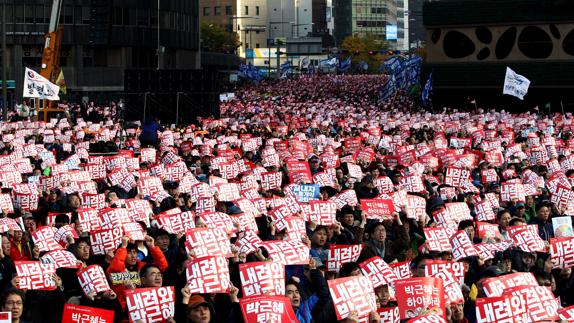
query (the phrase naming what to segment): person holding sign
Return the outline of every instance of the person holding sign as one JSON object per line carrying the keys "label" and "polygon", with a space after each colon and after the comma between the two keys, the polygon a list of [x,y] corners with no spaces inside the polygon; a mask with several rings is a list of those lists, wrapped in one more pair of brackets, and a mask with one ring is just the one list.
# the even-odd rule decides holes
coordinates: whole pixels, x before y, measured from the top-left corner
{"label": "person holding sign", "polygon": [[299,279],[297,277],[293,278],[286,282],[285,292],[290,301],[297,318],[300,323],[311,323],[312,321],[313,313],[316,313],[315,308],[319,309],[324,307],[324,306],[330,299],[326,282],[321,271],[317,270],[315,259],[311,258],[308,265],[305,269],[306,273],[309,272],[310,276],[310,280],[313,287],[314,292],[310,297],[303,299],[300,293]]}
{"label": "person holding sign", "polygon": [[[138,260],[137,253],[138,252],[137,245],[129,242],[129,238],[125,236],[121,238],[121,245],[117,250],[107,270],[107,274],[114,273],[120,273],[126,271],[138,271],[147,264],[145,262]],[[168,268],[168,264],[163,253],[159,247],[155,246],[155,240],[150,236],[145,236],[145,242],[153,259],[153,263],[157,265],[163,273]],[[132,289],[135,287],[131,284],[126,285],[117,285],[113,288],[117,295],[121,305],[125,309],[125,293],[126,289]]]}

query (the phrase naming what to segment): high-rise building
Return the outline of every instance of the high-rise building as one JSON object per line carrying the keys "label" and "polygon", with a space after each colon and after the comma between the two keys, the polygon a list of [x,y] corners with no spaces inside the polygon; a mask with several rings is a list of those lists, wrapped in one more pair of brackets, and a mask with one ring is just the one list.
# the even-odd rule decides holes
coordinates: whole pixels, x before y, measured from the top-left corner
{"label": "high-rise building", "polygon": [[424,45],[426,37],[426,33],[425,28],[423,25],[423,16],[422,9],[424,0],[404,0],[405,2],[408,1],[408,14],[405,20],[408,18],[408,48],[416,48]]}
{"label": "high-rise building", "polygon": [[340,46],[345,38],[353,34],[353,21],[352,16],[348,13],[352,12],[352,8],[353,0],[333,0],[332,4],[333,22],[334,28],[333,33],[335,40],[336,45]]}
{"label": "high-rise building", "polygon": [[314,9],[320,10],[319,0],[268,0],[268,22],[270,31],[269,35],[271,39],[280,38],[296,38],[305,37],[312,33],[317,28],[325,28],[324,21],[317,20],[317,25],[315,28],[315,16]]}
{"label": "high-rise building", "polygon": [[397,5],[396,0],[333,0],[334,34],[337,44],[340,45],[345,37],[352,35],[359,35],[372,34],[378,36],[381,40],[385,40],[389,42],[391,46],[396,47],[397,39]]}
{"label": "high-rise building", "polygon": [[409,0],[397,0],[397,49],[401,50],[405,50],[409,48],[409,34],[408,13],[408,8]]}
{"label": "high-rise building", "polygon": [[238,50],[238,55],[245,58],[250,49],[266,47],[268,35],[268,8],[266,0],[200,0],[200,22],[210,23],[224,25],[228,27],[230,31],[237,33],[241,45]]}
{"label": "high-rise building", "polygon": [[[130,69],[200,69],[200,58],[198,11],[198,0],[181,0],[161,1],[159,9],[157,0],[122,1],[90,0],[63,0],[59,23],[63,28],[60,63],[69,93],[67,99],[80,101],[82,96],[95,96],[101,94],[109,98],[113,95],[124,91],[124,71]],[[6,32],[8,68],[8,80],[15,80],[16,88],[13,93],[16,100],[21,100],[24,71],[24,67],[29,67],[39,71],[45,42],[44,36],[47,32],[51,16],[52,0],[23,1],[19,0],[4,0],[6,11]]]}

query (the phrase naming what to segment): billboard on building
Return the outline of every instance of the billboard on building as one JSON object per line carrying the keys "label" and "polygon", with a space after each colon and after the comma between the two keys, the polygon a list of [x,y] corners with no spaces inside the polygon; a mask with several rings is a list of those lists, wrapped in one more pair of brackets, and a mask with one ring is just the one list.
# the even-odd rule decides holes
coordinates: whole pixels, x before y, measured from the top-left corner
{"label": "billboard on building", "polygon": [[386,25],[386,40],[397,40],[397,25]]}

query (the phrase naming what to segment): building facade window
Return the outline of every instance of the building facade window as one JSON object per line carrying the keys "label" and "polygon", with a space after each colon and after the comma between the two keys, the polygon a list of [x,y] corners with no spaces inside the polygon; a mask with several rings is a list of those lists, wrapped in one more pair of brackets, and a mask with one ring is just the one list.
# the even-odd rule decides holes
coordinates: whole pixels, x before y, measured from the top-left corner
{"label": "building facade window", "polygon": [[215,6],[214,9],[214,15],[216,16],[220,16],[221,14],[221,7],[219,6]]}
{"label": "building facade window", "polygon": [[249,8],[250,7],[246,6],[244,8],[244,14],[247,15],[249,14]]}
{"label": "building facade window", "polygon": [[255,9],[256,11],[256,16],[259,16],[260,14],[260,10],[259,6],[254,7],[257,9]]}
{"label": "building facade window", "polygon": [[203,7],[203,16],[209,16],[210,14],[210,7]]}
{"label": "building facade window", "polygon": [[225,7],[226,15],[232,15],[233,13],[232,6],[227,6]]}

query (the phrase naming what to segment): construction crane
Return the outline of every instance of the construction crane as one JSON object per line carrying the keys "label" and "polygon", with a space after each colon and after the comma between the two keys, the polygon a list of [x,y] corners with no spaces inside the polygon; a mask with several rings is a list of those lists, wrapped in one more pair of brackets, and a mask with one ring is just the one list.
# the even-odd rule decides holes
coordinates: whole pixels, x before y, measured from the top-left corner
{"label": "construction crane", "polygon": [[[60,13],[63,0],[53,0],[50,20],[48,32],[45,37],[44,47],[42,57],[41,69],[40,74],[51,82],[55,83],[59,70],[60,61],[61,43],[63,27],[59,26]],[[55,101],[48,101],[44,100],[44,121],[46,121],[48,112],[62,112],[62,109],[58,109]],[[39,117],[39,102],[36,102],[36,113],[38,119]]]}

